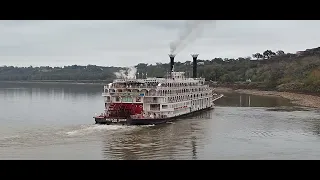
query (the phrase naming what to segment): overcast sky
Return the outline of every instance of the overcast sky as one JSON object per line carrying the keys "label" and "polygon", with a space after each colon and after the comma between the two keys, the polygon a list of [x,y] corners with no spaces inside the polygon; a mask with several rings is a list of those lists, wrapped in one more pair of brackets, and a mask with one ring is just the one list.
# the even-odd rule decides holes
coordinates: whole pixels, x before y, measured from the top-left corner
{"label": "overcast sky", "polygon": [[[108,66],[130,66],[135,65],[140,62],[144,63],[169,62],[170,43],[178,38],[180,31],[184,29],[185,21],[110,21],[55,21],[51,20],[45,21],[40,21],[36,20],[32,21],[12,21],[0,20],[0,66],[4,65],[25,66],[39,66],[44,65],[55,66],[74,65],[72,64],[85,65],[90,64]],[[230,21],[218,21],[205,24],[204,28],[199,37],[176,55],[176,61],[181,61],[192,60],[190,53],[199,53],[199,59],[212,59],[216,57],[231,58],[250,56],[254,53],[258,52],[262,52],[267,49],[275,51],[280,49],[286,52],[294,52],[320,46],[320,21],[304,21],[294,20],[282,21],[278,20],[270,21],[263,20],[257,21],[250,20],[246,21],[234,20]]]}

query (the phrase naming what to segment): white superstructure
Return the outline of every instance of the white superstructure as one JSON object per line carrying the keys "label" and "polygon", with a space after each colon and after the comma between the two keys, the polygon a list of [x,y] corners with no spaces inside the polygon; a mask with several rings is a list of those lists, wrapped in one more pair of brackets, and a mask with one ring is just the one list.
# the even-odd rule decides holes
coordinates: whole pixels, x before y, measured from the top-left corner
{"label": "white superstructure", "polygon": [[130,79],[115,79],[112,84],[105,86],[103,95],[105,98],[106,108],[107,112],[111,104],[141,104],[143,108],[143,115],[153,118],[162,117],[168,118],[178,116],[192,112],[201,110],[213,107],[213,93],[209,86],[204,84],[206,79],[202,78],[186,78],[184,72],[171,72],[169,77],[165,78]]}
{"label": "white superstructure", "polygon": [[213,90],[207,85],[205,85],[205,78],[197,78],[197,60],[198,54],[192,54],[193,62],[193,77],[191,78],[186,77],[184,72],[174,72],[174,61],[175,55],[170,54],[170,71],[165,78],[144,78],[139,79],[135,78],[131,79],[116,79],[111,83],[105,86],[103,94],[105,101],[105,112],[102,118],[109,119],[166,119],[192,113],[198,111],[211,108],[214,106],[213,100]]}

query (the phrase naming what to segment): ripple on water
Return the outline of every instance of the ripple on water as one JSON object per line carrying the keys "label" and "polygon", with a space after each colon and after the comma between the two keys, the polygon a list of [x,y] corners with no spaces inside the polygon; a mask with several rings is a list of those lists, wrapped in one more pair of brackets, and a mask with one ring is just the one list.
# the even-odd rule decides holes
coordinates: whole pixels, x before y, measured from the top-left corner
{"label": "ripple on water", "polygon": [[52,127],[46,128],[29,129],[21,132],[15,135],[9,136],[4,136],[0,138],[0,147],[35,147],[40,146],[64,144],[80,142],[85,142],[89,140],[100,140],[95,136],[102,133],[114,133],[118,131],[122,131],[123,132],[127,130],[131,130],[136,128],[132,126],[110,125],[82,125],[78,126],[61,128],[56,128]]}
{"label": "ripple on water", "polygon": [[76,128],[73,130],[65,132],[68,136],[76,136],[87,135],[93,133],[109,131],[119,130],[124,129],[132,129],[132,127],[121,125],[86,125],[84,126],[83,126]]}
{"label": "ripple on water", "polygon": [[[177,122],[158,126],[133,126],[111,125],[82,125],[63,127],[52,127],[26,130],[11,136],[4,136],[0,138],[0,147],[7,147],[0,149],[0,156],[14,158],[19,155],[26,157],[35,152],[42,152],[51,148],[68,147],[76,153],[88,153],[80,157],[85,157],[94,154],[102,155],[104,159],[222,159],[220,158],[229,159],[235,158],[242,159],[262,159],[278,157],[293,157],[300,153],[306,154],[312,152],[315,157],[317,155],[313,146],[319,142],[320,126],[319,115],[312,111],[298,111],[292,112],[272,111],[268,111],[264,108],[237,107],[233,108],[227,107],[217,107],[212,113],[210,118],[192,118]],[[9,152],[14,154],[13,149],[21,149],[14,155],[10,155]],[[62,151],[67,151],[66,148]]]}

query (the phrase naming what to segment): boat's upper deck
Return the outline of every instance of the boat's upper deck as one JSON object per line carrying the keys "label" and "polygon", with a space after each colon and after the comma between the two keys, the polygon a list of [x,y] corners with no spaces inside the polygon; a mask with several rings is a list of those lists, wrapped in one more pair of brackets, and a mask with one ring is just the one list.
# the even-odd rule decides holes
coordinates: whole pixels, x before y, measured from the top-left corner
{"label": "boat's upper deck", "polygon": [[184,74],[180,72],[173,72],[170,77],[164,78],[157,78],[135,79],[117,79],[108,85],[104,86],[104,91],[103,96],[174,96],[186,94],[205,93],[209,93],[210,89],[208,85],[205,85],[205,78],[187,78],[183,76]]}
{"label": "boat's upper deck", "polygon": [[119,88],[136,89],[146,88],[151,89],[165,89],[170,88],[170,89],[174,88],[189,87],[204,86],[205,80],[204,78],[187,78],[184,76],[184,72],[172,72],[169,77],[163,78],[156,78],[136,79],[115,79],[112,84],[111,82],[108,86],[105,86],[105,89],[117,89]]}

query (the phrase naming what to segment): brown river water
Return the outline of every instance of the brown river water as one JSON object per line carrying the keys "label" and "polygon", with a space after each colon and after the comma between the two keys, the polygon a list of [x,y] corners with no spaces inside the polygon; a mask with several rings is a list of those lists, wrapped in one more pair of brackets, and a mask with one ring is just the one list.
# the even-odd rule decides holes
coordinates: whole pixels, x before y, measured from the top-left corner
{"label": "brown river water", "polygon": [[192,160],[211,159],[320,159],[320,110],[293,106],[288,100],[274,97],[265,97],[233,93],[225,94],[225,97],[217,101],[215,109],[190,118],[182,119],[173,123],[156,126],[134,126],[94,125],[93,114],[103,111],[102,85],[47,84],[33,83],[2,83],[0,85],[0,159],[113,159],[124,160],[147,159],[188,159]]}

